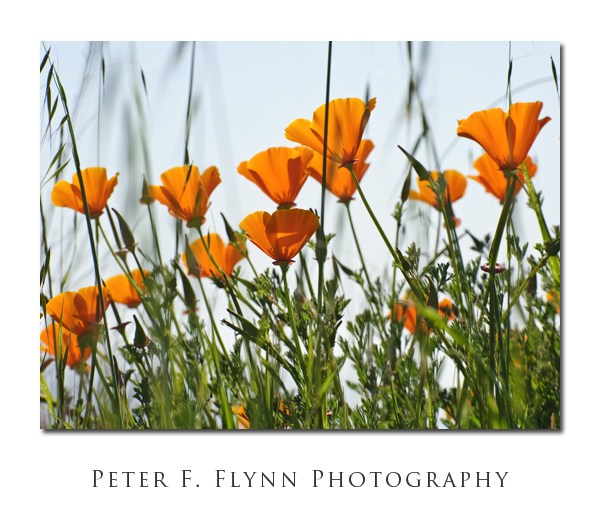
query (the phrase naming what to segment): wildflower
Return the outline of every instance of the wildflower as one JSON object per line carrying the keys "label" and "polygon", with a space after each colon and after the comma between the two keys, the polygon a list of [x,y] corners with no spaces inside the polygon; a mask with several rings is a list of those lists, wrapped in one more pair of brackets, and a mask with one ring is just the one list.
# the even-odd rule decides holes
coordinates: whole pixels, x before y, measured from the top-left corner
{"label": "wildflower", "polygon": [[[103,212],[106,206],[108,200],[118,182],[118,173],[108,181],[107,176],[106,169],[101,167],[92,167],[81,171],[82,175],[90,217],[95,218],[99,217]],[[85,214],[78,174],[74,173],[72,184],[64,180],[59,181],[54,187],[51,194],[51,202],[58,207],[68,207],[80,213]]]}
{"label": "wildflower", "polygon": [[[62,331],[62,344],[61,348],[63,357],[67,355],[66,365],[74,370],[82,361],[81,350],[78,345],[77,336],[63,326]],[[58,348],[57,347],[58,343],[59,325],[56,323],[51,323],[40,335],[40,351],[44,351],[56,358]],[[84,361],[90,357],[92,351],[88,346],[84,351]]]}
{"label": "wildflower", "polygon": [[[479,172],[479,176],[468,176],[472,179],[484,186],[485,190],[493,195],[503,204],[507,185],[507,180],[503,172],[487,153],[477,159],[474,164],[475,169]],[[537,167],[528,155],[524,161],[530,177],[534,177]],[[524,177],[522,172],[519,168],[518,177],[521,182],[517,182],[515,188],[515,196],[521,189],[521,183],[525,183]]]}
{"label": "wildflower", "polygon": [[[450,201],[454,202],[459,199],[464,195],[467,183],[466,177],[457,171],[453,170],[447,170],[443,173],[447,183],[444,201],[449,196]],[[430,181],[417,179],[419,191],[410,190],[409,195],[409,199],[422,201],[430,205],[440,212],[440,206],[433,191],[430,186]],[[431,180],[434,181],[438,179],[439,173],[435,171],[430,172]]]}
{"label": "wildflower", "polygon": [[543,105],[542,101],[531,103],[516,103],[511,106],[508,114],[499,108],[475,112],[465,120],[459,120],[459,125],[457,131],[458,136],[470,138],[480,144],[495,162],[501,170],[514,170],[524,161],[533,143],[543,126],[550,121],[549,117],[538,120]]}
{"label": "wildflower", "polygon": [[[135,308],[142,302],[137,291],[130,282],[126,275],[122,274],[110,278],[105,281],[106,285],[110,291],[112,299],[114,302],[126,305],[130,308]],[[143,278],[148,275],[148,272],[144,270],[143,276],[139,269],[132,272],[132,277],[139,289],[144,293],[145,290],[143,282]]]}
{"label": "wildflower", "polygon": [[[372,99],[366,104],[358,98],[335,99],[329,103],[329,110],[327,148],[326,154],[329,159],[343,166],[354,162],[356,158],[363,133],[370,116],[371,111],[375,109],[376,99]],[[314,112],[312,122],[305,119],[298,119],[291,123],[285,130],[285,137],[290,140],[306,146],[319,153],[323,153],[326,105],[325,103]]]}
{"label": "wildflower", "polygon": [[404,323],[404,327],[412,334],[414,334],[416,326],[417,320],[417,314],[416,309],[414,303],[406,299],[407,297],[406,294],[403,298],[403,301],[394,303],[393,315],[398,322],[400,322],[404,316],[406,318]]}
{"label": "wildflower", "polygon": [[[227,277],[231,275],[235,266],[243,257],[237,247],[230,242],[226,247],[220,236],[216,234],[210,234],[204,239],[209,248],[210,256],[205,248],[201,238],[190,244],[190,248],[197,260],[201,268],[201,272],[200,276],[205,277],[216,276],[214,277],[222,278],[210,257],[211,256],[214,261],[225,273]],[[183,253],[182,258],[187,268],[186,254]]]}
{"label": "wildflower", "polygon": [[560,315],[560,296],[557,292],[553,290],[554,291],[548,292],[546,294],[548,302],[552,303],[556,308],[556,312]]}
{"label": "wildflower", "polygon": [[[356,186],[349,171],[344,168],[337,168],[332,161],[328,160],[327,165],[326,187],[332,193],[339,198],[339,202],[345,202],[353,200],[353,196],[356,190]],[[371,164],[365,162],[369,154],[373,150],[374,146],[371,140],[365,139],[360,142],[356,155],[357,162],[354,166],[354,171],[359,183]],[[308,166],[309,175],[314,178],[320,183],[322,183],[323,156],[316,151]]]}
{"label": "wildflower", "polygon": [[438,311],[441,317],[451,320],[456,318],[456,308],[454,304],[448,299],[444,299],[439,303],[438,307]]}
{"label": "wildflower", "polygon": [[289,210],[277,210],[271,215],[266,212],[259,211],[247,216],[239,225],[241,229],[245,231],[249,240],[262,250],[266,254],[275,260],[274,264],[279,265],[280,262],[292,263],[294,258],[317,230],[319,223],[319,218],[310,211],[299,209],[291,209]]}
{"label": "wildflower", "polygon": [[295,206],[294,202],[300,190],[308,177],[307,166],[313,156],[313,151],[304,147],[289,148],[285,147],[270,148],[256,155],[249,161],[245,161],[239,164],[237,171],[242,175],[254,183],[272,200],[278,204],[278,209],[289,209]]}
{"label": "wildflower", "polygon": [[[46,311],[58,324],[61,320],[62,313],[62,326],[73,332],[76,336],[82,336],[89,333],[95,333],[98,329],[98,322],[102,320],[101,310],[98,306],[98,290],[97,286],[83,288],[76,292],[65,292],[58,295],[51,299],[46,305]],[[102,291],[104,299],[105,309],[110,301],[110,290],[104,287]]]}
{"label": "wildflower", "polygon": [[207,201],[214,190],[222,181],[217,167],[210,166],[201,176],[196,166],[183,166],[170,169],[161,175],[162,186],[149,186],[148,195],[168,207],[169,214],[187,223],[187,227],[196,227],[205,221],[204,217],[210,205]]}
{"label": "wildflower", "polygon": [[237,406],[239,407],[232,406],[231,411],[237,416],[238,420],[239,427],[242,429],[250,429],[250,421],[245,409],[244,406]]}

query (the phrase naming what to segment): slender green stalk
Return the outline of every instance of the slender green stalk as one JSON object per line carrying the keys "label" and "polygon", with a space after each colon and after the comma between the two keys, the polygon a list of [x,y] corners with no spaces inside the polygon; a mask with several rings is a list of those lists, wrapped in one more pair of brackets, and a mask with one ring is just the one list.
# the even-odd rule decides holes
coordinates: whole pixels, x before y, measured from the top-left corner
{"label": "slender green stalk", "polygon": [[398,257],[396,253],[380,225],[365,197],[359,182],[354,171],[352,162],[344,165],[343,166],[349,170],[362,201],[378,231],[390,253],[395,262],[399,261]]}
{"label": "slender green stalk", "polygon": [[151,208],[150,204],[147,204],[148,211],[150,219],[151,227],[154,240],[161,269],[163,268],[163,263],[160,249],[159,242],[155,225]]}
{"label": "slender green stalk", "polygon": [[[534,210],[539,224],[543,239],[546,242],[550,242],[551,238],[541,207],[539,197],[534,187],[526,166],[524,162],[521,165],[521,169],[527,186],[530,204]],[[560,293],[560,261],[558,256],[550,256],[548,262],[556,290]]]}
{"label": "slender green stalk", "polygon": [[[40,198],[40,210],[42,223],[43,241],[45,254],[47,260],[49,251],[47,239],[46,234],[46,224],[45,217],[43,209],[41,195]],[[53,297],[51,275],[50,262],[47,266],[48,284],[50,299],[54,298]]]}
{"label": "slender green stalk", "polygon": [[282,271],[284,281],[284,285],[288,309],[288,315],[293,334],[294,343],[296,348],[296,355],[306,383],[307,380],[307,369],[305,364],[297,331],[295,317],[295,307],[292,306],[287,277],[287,271],[290,263],[281,262],[279,265]]}
{"label": "slender green stalk", "polygon": [[[78,178],[86,220],[92,253],[94,267],[99,295],[102,295],[102,286],[98,260],[95,247],[90,214],[87,199],[76,142],[75,135],[68,107],[66,96],[58,75],[54,70],[54,77],[57,83],[60,93],[61,100],[65,114],[73,147],[73,156]],[[106,311],[103,297],[100,297],[100,304],[104,321],[105,337],[109,356],[114,389],[115,411],[117,413],[119,427],[121,424],[121,414],[120,393],[118,387],[117,374],[112,355],[108,323],[106,317]]]}
{"label": "slender green stalk", "polygon": [[329,112],[330,81],[331,73],[332,49],[332,42],[329,40],[328,49],[327,82],[326,87],[326,97],[324,129],[323,156],[322,184],[321,197],[321,209],[319,227],[317,230],[317,257],[319,265],[318,286],[318,308],[320,313],[322,310],[322,302],[324,282],[324,264],[326,256],[327,245],[326,245],[324,228],[325,222],[325,199],[327,171],[327,152],[328,134]]}

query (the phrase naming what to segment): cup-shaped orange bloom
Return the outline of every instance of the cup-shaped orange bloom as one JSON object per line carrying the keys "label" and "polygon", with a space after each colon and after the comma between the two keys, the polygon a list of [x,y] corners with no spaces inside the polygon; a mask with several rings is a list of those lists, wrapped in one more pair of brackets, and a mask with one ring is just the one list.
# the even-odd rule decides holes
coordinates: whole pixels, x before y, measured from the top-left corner
{"label": "cup-shaped orange bloom", "polygon": [[[466,189],[467,183],[466,177],[457,171],[453,170],[446,170],[444,173],[447,185],[445,194],[445,198],[449,196],[451,203],[459,199],[464,195]],[[429,181],[425,180],[423,181],[417,178],[417,182],[419,191],[410,190],[409,195],[409,199],[422,201],[430,205],[439,211],[440,206],[430,185]],[[432,180],[437,180],[439,173],[435,171],[430,172]]]}
{"label": "cup-shaped orange bloom", "polygon": [[441,317],[445,317],[446,319],[451,320],[456,318],[455,307],[453,303],[449,299],[445,299],[438,303],[438,311]]}
{"label": "cup-shaped orange bloom", "polygon": [[[479,176],[468,176],[472,179],[484,186],[485,190],[493,195],[503,203],[506,192],[507,184],[507,180],[503,172],[487,153],[477,159],[474,164],[474,168],[479,172]],[[532,161],[528,155],[524,161],[526,167],[530,177],[534,176],[537,170],[537,166]],[[518,177],[521,182],[517,182],[515,189],[515,196],[521,189],[521,183],[526,183],[522,172],[519,168]]]}
{"label": "cup-shaped orange bloom", "polygon": [[[416,308],[413,302],[405,299],[401,302],[396,302],[394,305],[393,315],[398,322],[399,322],[405,317],[404,327],[412,334],[414,334],[416,326],[417,320],[417,315]],[[406,295],[403,297],[406,298]]]}
{"label": "cup-shaped orange bloom", "polygon": [[242,175],[254,183],[272,200],[279,205],[277,209],[288,209],[295,206],[294,202],[300,190],[308,177],[307,166],[313,155],[313,151],[304,147],[291,148],[287,147],[277,147],[261,152],[248,161],[241,162],[237,171]]}
{"label": "cup-shaped orange bloom", "polygon": [[170,169],[161,175],[162,186],[149,186],[148,194],[150,198],[154,198],[167,207],[170,214],[179,219],[186,222],[188,227],[194,227],[202,224],[206,213],[210,204],[208,200],[214,189],[222,182],[217,167],[210,166],[201,176],[196,166],[182,166]]}
{"label": "cup-shaped orange bloom", "polygon": [[[371,99],[367,104],[357,98],[335,99],[329,103],[329,111],[327,149],[326,154],[329,159],[342,165],[351,163],[356,159],[360,142],[371,112],[375,108],[376,98]],[[292,141],[308,147],[322,155],[324,142],[326,105],[324,104],[314,112],[312,122],[305,119],[297,119],[288,126],[285,131],[285,137]]]}
{"label": "cup-shaped orange bloom", "polygon": [[242,429],[250,429],[250,423],[249,418],[244,407],[240,405],[239,407],[232,406],[231,411],[237,416],[239,428]]}
{"label": "cup-shaped orange bloom", "polygon": [[[108,181],[107,176],[106,168],[99,167],[92,167],[81,171],[82,175],[90,217],[95,218],[99,217],[105,209],[108,200],[118,182],[118,173]],[[64,180],[57,182],[52,191],[51,196],[51,201],[55,206],[62,207],[67,207],[85,215],[85,213],[78,175],[74,173],[72,184]]]}
{"label": "cup-shaped orange bloom", "polygon": [[[102,314],[101,309],[98,305],[98,290],[97,286],[83,288],[76,292],[65,292],[58,295],[51,299],[46,305],[46,311],[57,323],[60,322],[62,312],[62,327],[68,329],[78,336],[98,331],[98,323],[102,318]],[[104,287],[102,291],[104,299],[105,309],[110,302],[110,290]]]}
{"label": "cup-shaped orange bloom", "polygon": [[[136,308],[141,302],[140,296],[125,274],[121,274],[110,278],[105,281],[106,286],[110,291],[112,299],[114,302],[126,305],[130,308]],[[139,269],[133,271],[131,274],[136,284],[141,291],[144,291],[143,276]],[[149,273],[144,270],[144,277]]]}
{"label": "cup-shaped orange bloom", "polygon": [[[327,166],[326,186],[328,190],[339,198],[339,202],[346,202],[353,199],[353,196],[356,190],[356,186],[348,169],[338,167],[340,166],[328,159]],[[367,170],[370,164],[366,162],[368,156],[375,146],[370,139],[362,139],[356,154],[357,161],[353,168],[358,181],[360,182]],[[308,166],[309,175],[314,178],[320,183],[322,182],[323,156],[316,152],[313,157]]]}
{"label": "cup-shaped orange bloom", "polygon": [[[229,242],[226,247],[221,237],[217,234],[210,234],[204,238],[210,252],[210,256],[205,248],[201,238],[191,243],[190,247],[199,264],[202,269],[200,276],[205,277],[209,277],[213,276],[222,278],[210,257],[211,256],[215,263],[224,271],[227,276],[231,275],[235,266],[243,257],[243,256],[235,246]],[[182,253],[182,259],[187,268],[186,254]]]}
{"label": "cup-shaped orange bloom", "polygon": [[292,209],[288,210],[277,210],[271,215],[266,212],[259,211],[247,216],[238,226],[245,231],[248,239],[274,260],[274,264],[281,262],[292,263],[292,260],[309,240],[318,228],[319,218],[310,211],[299,209]]}
{"label": "cup-shaped orange bloom", "polygon": [[[67,358],[66,362],[67,366],[74,368],[80,364],[82,360],[81,351],[77,340],[77,336],[63,326],[62,331],[62,356],[67,352]],[[59,325],[55,323],[51,323],[40,335],[40,351],[44,351],[56,358],[58,347],[58,343]],[[84,360],[87,360],[91,354],[91,350],[88,346],[84,351]]]}
{"label": "cup-shaped orange bloom", "polygon": [[542,101],[531,103],[515,103],[510,108],[510,116],[499,108],[475,112],[465,120],[459,120],[459,125],[457,131],[458,136],[470,138],[480,144],[501,170],[514,170],[524,161],[532,145],[543,126],[550,121],[549,117],[538,120],[543,105]]}

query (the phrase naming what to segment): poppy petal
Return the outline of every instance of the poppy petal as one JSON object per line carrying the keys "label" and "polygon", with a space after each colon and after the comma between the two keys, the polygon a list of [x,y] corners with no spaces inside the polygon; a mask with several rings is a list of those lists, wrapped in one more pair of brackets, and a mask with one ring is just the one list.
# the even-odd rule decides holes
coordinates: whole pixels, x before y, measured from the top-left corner
{"label": "poppy petal", "polygon": [[323,141],[311,131],[311,122],[305,119],[297,119],[288,126],[285,130],[285,138],[291,141],[298,143],[311,149],[322,154],[323,148]]}
{"label": "poppy petal", "polygon": [[[274,249],[267,235],[266,230],[267,225],[271,218],[270,214],[262,211],[258,211],[247,216],[238,226],[245,232],[248,239],[266,254],[277,261]],[[293,210],[285,210],[288,211],[295,211]]]}
{"label": "poppy petal", "polygon": [[64,180],[61,181],[57,182],[52,191],[51,196],[51,202],[58,207],[66,207],[84,214],[84,209],[80,189]]}
{"label": "poppy petal", "polygon": [[292,209],[288,210],[279,210],[274,212],[267,224],[265,231],[269,241],[273,246],[277,260],[287,261],[292,260],[312,236],[317,229],[319,224],[319,218],[310,211],[298,209]]}

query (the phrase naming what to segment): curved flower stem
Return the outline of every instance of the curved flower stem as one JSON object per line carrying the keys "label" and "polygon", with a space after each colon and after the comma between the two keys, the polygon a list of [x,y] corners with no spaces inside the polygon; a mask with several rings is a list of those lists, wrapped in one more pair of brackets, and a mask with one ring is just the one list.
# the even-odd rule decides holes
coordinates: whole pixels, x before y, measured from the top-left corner
{"label": "curved flower stem", "polygon": [[352,216],[351,216],[349,200],[343,202],[343,203],[347,210],[348,218],[350,223],[351,229],[353,236],[357,249],[363,270],[370,290],[373,291],[373,286],[370,279],[364,260],[353,222]]}
{"label": "curved flower stem", "polygon": [[399,260],[392,246],[380,225],[365,197],[358,180],[355,174],[352,163],[349,163],[342,166],[347,168],[350,172],[358,192],[370,216],[383,240],[391,254],[395,262],[398,262]]}
{"label": "curved flower stem", "polygon": [[[521,165],[521,169],[527,186],[530,204],[536,214],[544,242],[552,240],[542,211],[538,194],[535,190],[526,166],[524,162]],[[557,255],[548,257],[548,261],[556,289],[560,294],[560,261]]]}
{"label": "curved flower stem", "polygon": [[[357,237],[350,210],[350,200],[342,202],[346,207],[351,229],[357,249],[361,263],[363,271],[369,288],[370,294],[365,292],[368,298],[369,305],[376,313],[379,319],[379,324],[384,323],[378,306],[373,304],[371,300],[371,296],[374,296],[376,293],[375,289],[370,279],[364,260],[358,239]],[[381,332],[383,338],[383,332],[380,326],[378,326]]]}

